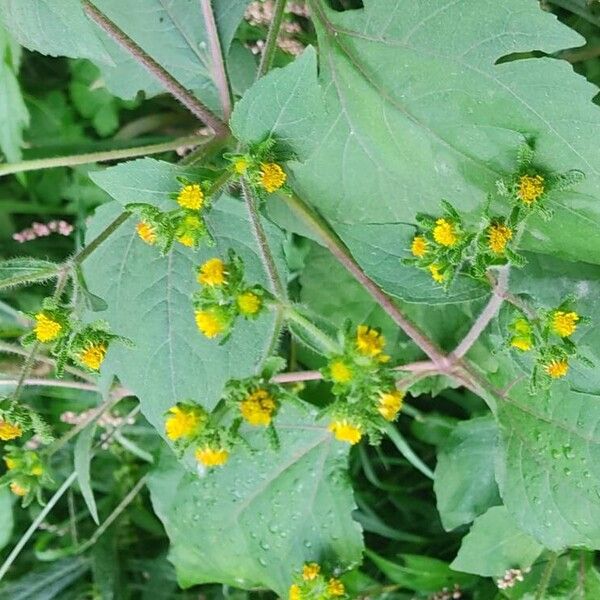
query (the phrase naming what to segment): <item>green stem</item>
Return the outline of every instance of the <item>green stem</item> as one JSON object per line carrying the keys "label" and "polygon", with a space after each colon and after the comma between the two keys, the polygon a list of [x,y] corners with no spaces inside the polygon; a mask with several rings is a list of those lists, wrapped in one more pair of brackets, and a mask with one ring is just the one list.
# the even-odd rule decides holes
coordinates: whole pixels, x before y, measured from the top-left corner
{"label": "green stem", "polygon": [[108,36],[129,53],[141,65],[163,85],[168,92],[189,110],[193,114],[209,126],[219,136],[226,136],[229,132],[228,126],[203,104],[158,63],[150,56],[134,41],[91,2],[87,0],[83,0],[83,7],[88,17],[98,25]]}
{"label": "green stem", "polygon": [[178,138],[169,142],[100,152],[87,153],[78,155],[64,156],[31,160],[10,164],[0,165],[0,176],[22,172],[60,167],[65,167],[130,158],[171,151],[183,146],[200,145],[207,145],[213,140],[204,135],[195,135]]}
{"label": "green stem", "polygon": [[286,0],[276,0],[272,21],[269,30],[266,42],[261,59],[257,74],[257,79],[266,74],[269,70],[272,64],[277,45],[277,41],[282,22],[286,4]]}
{"label": "green stem", "polygon": [[337,354],[341,352],[341,349],[338,343],[322,331],[292,306],[284,306],[283,309],[284,317],[291,322],[296,324],[308,334],[317,345],[321,346],[322,350],[327,354]]}
{"label": "green stem", "polygon": [[285,299],[286,295],[285,289],[280,277],[272,254],[269,245],[265,231],[262,225],[260,216],[256,204],[256,200],[247,181],[242,179],[241,186],[248,213],[251,226],[255,239],[259,249],[264,268],[270,283],[271,291],[279,300]]}
{"label": "green stem", "polygon": [[548,586],[553,572],[557,562],[558,557],[558,553],[552,552],[549,557],[548,562],[545,568],[536,591],[535,596],[535,600],[541,600],[544,598],[546,590]]}
{"label": "green stem", "polygon": [[70,262],[73,265],[79,265],[91,254],[130,217],[131,213],[127,211],[125,211],[111,223],[95,238],[73,257]]}

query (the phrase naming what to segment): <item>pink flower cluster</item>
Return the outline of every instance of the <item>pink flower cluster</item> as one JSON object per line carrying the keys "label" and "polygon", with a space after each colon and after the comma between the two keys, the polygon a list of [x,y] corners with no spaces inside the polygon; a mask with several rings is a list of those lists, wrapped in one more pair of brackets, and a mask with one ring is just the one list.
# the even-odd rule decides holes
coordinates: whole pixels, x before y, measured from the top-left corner
{"label": "pink flower cluster", "polygon": [[40,237],[45,237],[55,233],[60,235],[67,236],[71,234],[73,230],[73,226],[65,221],[61,220],[54,220],[47,223],[32,222],[32,226],[14,234],[12,237],[17,242],[22,243],[30,241]]}

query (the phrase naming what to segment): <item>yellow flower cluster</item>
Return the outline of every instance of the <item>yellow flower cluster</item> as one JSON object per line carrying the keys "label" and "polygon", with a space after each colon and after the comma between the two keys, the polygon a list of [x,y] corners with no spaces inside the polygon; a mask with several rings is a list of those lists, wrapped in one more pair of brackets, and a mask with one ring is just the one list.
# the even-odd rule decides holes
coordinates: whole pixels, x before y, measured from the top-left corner
{"label": "yellow flower cluster", "polygon": [[552,314],[551,324],[552,330],[558,335],[563,338],[571,336],[577,330],[577,324],[581,317],[577,313],[572,311],[568,312],[557,310]]}
{"label": "yellow flower cluster", "polygon": [[511,346],[521,351],[525,352],[530,351],[534,344],[532,325],[524,318],[518,318],[512,325],[512,330],[515,332],[510,341]]}
{"label": "yellow flower cluster", "polygon": [[267,192],[271,193],[276,191],[282,187],[286,183],[287,176],[279,164],[272,162],[263,162],[260,166],[260,184]]}
{"label": "yellow flower cluster", "polygon": [[251,291],[245,291],[237,296],[236,300],[237,306],[241,314],[245,316],[254,316],[262,309],[262,299],[255,293]]}
{"label": "yellow flower cluster", "polygon": [[79,362],[91,370],[98,371],[104,360],[107,350],[106,344],[102,343],[92,343],[80,352],[78,358]]}
{"label": "yellow flower cluster", "polygon": [[0,440],[5,441],[9,441],[21,437],[23,434],[23,430],[18,424],[14,424],[6,421],[0,420]]}
{"label": "yellow flower cluster", "polygon": [[198,272],[197,280],[200,284],[213,287],[218,287],[223,285],[226,281],[228,274],[224,262],[219,258],[215,257],[208,260],[202,264]]}
{"label": "yellow flower cluster", "polygon": [[545,183],[544,178],[540,175],[523,175],[518,179],[517,190],[517,194],[520,200],[525,204],[530,205],[537,201],[544,193],[545,189]]}
{"label": "yellow flower cluster", "polygon": [[345,587],[341,580],[334,577],[326,577],[322,572],[321,566],[317,563],[312,562],[304,565],[300,576],[295,578],[296,582],[291,585],[289,589],[288,596],[289,600],[308,600],[313,599],[325,600],[346,597],[346,592]]}
{"label": "yellow flower cluster", "polygon": [[360,325],[357,330],[356,339],[356,347],[361,354],[371,357],[376,357],[379,362],[387,362],[390,357],[382,353],[385,346],[385,337],[378,331],[366,325]]}
{"label": "yellow flower cluster", "polygon": [[401,409],[405,393],[397,389],[392,391],[380,392],[378,404],[378,411],[387,421],[394,421]]}
{"label": "yellow flower cluster", "polygon": [[205,197],[200,185],[198,184],[189,184],[182,187],[177,197],[178,204],[184,209],[197,211],[201,209],[204,203]]}
{"label": "yellow flower cluster", "polygon": [[353,372],[351,368],[347,365],[345,361],[341,359],[335,359],[329,364],[329,368],[331,379],[334,383],[338,383],[343,384],[350,382],[353,376]]}
{"label": "yellow flower cluster", "polygon": [[362,425],[354,423],[346,419],[342,419],[340,420],[335,420],[329,424],[328,428],[334,435],[337,440],[348,443],[352,445],[357,444],[362,439]]}
{"label": "yellow flower cluster", "polygon": [[195,436],[206,421],[206,417],[204,411],[198,407],[186,405],[175,405],[169,409],[169,415],[165,422],[165,431],[167,436],[170,440],[175,441],[185,438],[189,439]]}
{"label": "yellow flower cluster", "polygon": [[455,224],[444,218],[436,219],[436,223],[432,233],[435,241],[442,246],[451,247],[455,246],[459,239]]}
{"label": "yellow flower cluster", "polygon": [[195,313],[195,320],[198,328],[207,338],[212,339],[225,332],[227,328],[227,320],[221,311],[215,307],[210,307],[212,308],[197,310]]}
{"label": "yellow flower cluster", "polygon": [[544,370],[551,378],[556,379],[565,377],[567,375],[569,368],[568,360],[565,358],[561,359],[554,359],[550,361],[544,365]]}
{"label": "yellow flower cluster", "polygon": [[491,225],[488,229],[487,236],[488,234],[488,245],[491,251],[495,254],[502,254],[505,252],[508,242],[513,238],[513,230],[507,226],[501,223],[497,223]]}
{"label": "yellow flower cluster", "polygon": [[47,314],[43,312],[39,312],[35,316],[36,323],[34,328],[34,332],[37,340],[43,343],[54,341],[60,336],[63,329],[62,325]]}
{"label": "yellow flower cluster", "polygon": [[240,404],[240,411],[244,419],[252,426],[268,426],[271,422],[273,414],[276,409],[276,403],[274,399],[268,391],[264,389],[258,389],[247,396]]}
{"label": "yellow flower cluster", "polygon": [[213,467],[225,465],[229,457],[229,453],[227,449],[220,447],[213,447],[207,444],[206,446],[199,448],[195,451],[195,457],[197,461],[206,467]]}
{"label": "yellow flower cluster", "polygon": [[154,245],[157,240],[157,232],[156,227],[149,223],[148,221],[143,220],[138,222],[136,226],[136,231],[140,239],[149,245]]}

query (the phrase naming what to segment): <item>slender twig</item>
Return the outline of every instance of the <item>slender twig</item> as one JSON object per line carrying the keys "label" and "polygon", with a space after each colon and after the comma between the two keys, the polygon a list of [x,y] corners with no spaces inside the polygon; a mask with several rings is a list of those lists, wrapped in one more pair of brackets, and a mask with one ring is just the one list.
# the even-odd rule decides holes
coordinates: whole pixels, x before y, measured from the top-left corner
{"label": "slender twig", "polygon": [[83,0],[83,7],[88,17],[92,20],[115,42],[131,54],[133,58],[161,83],[167,91],[189,110],[193,114],[205,123],[219,136],[226,136],[229,132],[227,125],[187,90],[169,73],[113,22],[109,19],[89,0]]}
{"label": "slender twig", "polygon": [[94,545],[105,532],[131,503],[146,484],[149,476],[147,474],[142,477],[121,501],[113,511],[100,526],[99,526],[91,537],[77,548],[77,553],[80,554],[84,552]]}
{"label": "slender twig", "polygon": [[229,84],[225,67],[222,50],[214,16],[211,0],[200,0],[201,7],[205,24],[211,57],[211,68],[213,79],[217,88],[219,95],[223,112],[224,119],[228,120],[231,114],[232,106]]}
{"label": "slender twig", "polygon": [[273,377],[271,381],[278,383],[290,383],[306,381],[311,381],[323,379],[323,375],[318,371],[302,371],[298,372],[281,373]]}
{"label": "slender twig", "polygon": [[261,59],[257,73],[257,79],[266,74],[269,70],[272,64],[276,48],[277,48],[277,42],[282,22],[286,4],[286,0],[276,0],[272,19],[268,33],[267,39],[263,50]]}
{"label": "slender twig", "polygon": [[0,581],[1,581],[30,538],[64,494],[76,479],[76,474],[74,470],[54,494],[36,517],[29,527],[19,540],[5,560],[0,569]]}
{"label": "slender twig", "polygon": [[425,353],[435,364],[438,370],[444,371],[450,367],[450,363],[436,344],[423,333],[415,324],[410,321],[380,287],[368,277],[352,256],[343,243],[325,222],[318,216],[295,194],[287,195],[279,195],[311,231],[317,235],[334,256],[357,280],[370,294],[392,319]]}
{"label": "slender twig", "polygon": [[63,156],[25,161],[17,163],[0,165],[0,176],[22,172],[47,169],[58,167],[66,167],[108,161],[131,158],[166,152],[182,147],[199,145],[208,143],[213,139],[204,135],[195,135],[183,137],[167,142],[129,148],[67,156]]}
{"label": "slender twig", "polygon": [[127,211],[125,211],[105,228],[102,232],[81,250],[77,254],[73,256],[70,262],[74,265],[79,265],[91,254],[130,217],[131,213]]}
{"label": "slender twig", "polygon": [[535,600],[542,600],[545,594],[553,572],[556,566],[557,561],[558,557],[558,553],[552,551],[549,556],[548,562],[543,572],[535,594]]}
{"label": "slender twig", "polygon": [[510,269],[509,264],[498,268],[498,275],[495,286],[492,290],[492,294],[490,299],[468,332],[460,342],[450,356],[454,359],[459,359],[465,356],[489,324],[496,316],[504,300],[504,296],[508,288],[508,284]]}
{"label": "slender twig", "polygon": [[[93,384],[76,381],[38,378],[26,378],[22,383],[23,386],[28,387],[32,387],[36,386],[41,387],[50,387],[76,389],[95,392],[99,392],[97,386]],[[18,380],[0,379],[0,385],[17,385]]]}
{"label": "slender twig", "polygon": [[265,271],[269,280],[271,291],[277,298],[281,300],[285,299],[286,295],[285,289],[277,269],[274,258],[270,249],[266,234],[262,224],[260,215],[256,204],[256,200],[247,182],[243,178],[241,184],[244,198],[247,209],[252,230],[254,236],[259,250]]}
{"label": "slender twig", "polygon": [[[0,352],[8,353],[22,356],[26,356],[30,353],[22,347],[4,342],[0,340]],[[69,365],[65,365],[65,371],[79,378],[91,383],[95,382],[95,378],[91,375],[81,370]],[[56,360],[43,355],[41,356],[36,356],[35,360],[52,366],[56,366]]]}

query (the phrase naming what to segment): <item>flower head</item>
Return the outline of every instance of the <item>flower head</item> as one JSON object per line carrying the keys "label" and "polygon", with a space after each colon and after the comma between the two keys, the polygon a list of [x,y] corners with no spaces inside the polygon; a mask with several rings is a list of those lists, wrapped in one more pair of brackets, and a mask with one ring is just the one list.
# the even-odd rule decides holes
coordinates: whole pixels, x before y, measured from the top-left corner
{"label": "flower head", "polygon": [[227,328],[227,323],[223,315],[217,310],[213,308],[209,308],[195,311],[195,318],[196,324],[200,332],[204,334],[206,337],[211,339],[223,333]]}
{"label": "flower head", "polygon": [[386,392],[380,392],[377,410],[386,420],[393,421],[401,409],[404,397],[404,393],[398,389]]}
{"label": "flower head", "polygon": [[248,395],[240,404],[240,411],[244,419],[252,426],[269,426],[274,412],[276,408],[276,402],[267,390],[261,388]]}
{"label": "flower head", "polygon": [[348,383],[353,378],[353,373],[350,367],[341,359],[336,359],[331,361],[329,365],[329,371],[331,379],[334,383],[342,383],[340,384]]}
{"label": "flower head", "polygon": [[245,316],[254,316],[259,312],[262,306],[262,300],[257,294],[251,291],[246,291],[237,296],[236,301],[240,313]]}
{"label": "flower head", "polygon": [[491,251],[496,254],[503,254],[509,241],[512,239],[513,235],[512,229],[505,225],[500,223],[490,225],[487,232],[488,236],[488,246]]}
{"label": "flower head", "polygon": [[540,175],[524,175],[519,178],[517,186],[517,195],[522,202],[528,205],[530,205],[539,199],[543,194],[545,190],[544,178]]}
{"label": "flower head", "polygon": [[443,283],[446,278],[446,274],[441,272],[441,267],[436,264],[432,264],[428,266],[432,279],[437,283]]}
{"label": "flower head", "polygon": [[415,236],[412,241],[411,246],[411,252],[415,257],[422,258],[427,253],[428,249],[428,243],[426,239],[422,236]]}
{"label": "flower head", "polygon": [[105,358],[107,347],[105,343],[94,343],[89,345],[79,353],[78,358],[80,363],[94,371],[98,371]]}
{"label": "flower head", "polygon": [[205,447],[199,448],[195,451],[195,457],[197,461],[207,467],[211,467],[220,466],[226,463],[229,457],[229,451],[223,448],[216,448],[206,445]]}
{"label": "flower head", "polygon": [[176,238],[182,245],[189,247],[195,246],[200,236],[204,226],[200,218],[196,215],[191,215],[187,214],[184,218],[178,228]]}
{"label": "flower head", "polygon": [[237,174],[241,174],[240,175],[245,173],[249,165],[249,161],[245,158],[241,157],[236,159],[233,163],[234,170]]}
{"label": "flower head", "polygon": [[577,323],[580,319],[579,315],[575,312],[568,312],[557,310],[552,314],[551,323],[551,327],[554,332],[561,337],[569,337],[576,331]]}
{"label": "flower head", "polygon": [[339,597],[345,595],[345,588],[343,584],[340,580],[335,578],[331,578],[327,584],[327,593],[329,597]]}
{"label": "flower head", "polygon": [[190,210],[198,210],[204,205],[204,194],[199,184],[188,184],[181,189],[177,197],[178,204],[183,208]]}
{"label": "flower head", "polygon": [[553,359],[544,365],[544,371],[552,378],[556,379],[565,377],[567,373],[569,368],[568,361],[565,359]]}
{"label": "flower head", "polygon": [[50,342],[56,339],[60,336],[63,326],[43,312],[40,312],[35,315],[36,324],[34,330],[37,340],[43,343]]}
{"label": "flower head", "polygon": [[157,240],[156,229],[155,227],[146,221],[140,221],[136,226],[136,230],[138,235],[146,244],[151,245],[155,244],[156,240]]}
{"label": "flower head", "polygon": [[29,492],[29,488],[23,485],[22,485],[15,481],[11,482],[10,487],[11,492],[17,496],[21,497],[26,496]]}
{"label": "flower head", "polygon": [[319,574],[321,569],[319,564],[312,562],[314,563],[308,563],[303,566],[302,577],[304,581],[311,581],[315,579]]}
{"label": "flower head", "polygon": [[9,456],[4,456],[3,458],[5,463],[8,470],[12,470],[18,467],[19,465],[19,461],[13,457]]}
{"label": "flower head", "polygon": [[168,438],[174,442],[182,438],[190,438],[198,432],[206,420],[206,416],[203,411],[198,407],[179,404],[169,408],[169,415],[165,422],[165,431]]}
{"label": "flower head", "polygon": [[22,436],[23,432],[22,428],[17,424],[13,424],[6,421],[0,420],[0,440],[5,441],[13,440]]}
{"label": "flower head", "polygon": [[362,436],[362,429],[360,425],[351,424],[346,418],[341,420],[336,420],[329,424],[328,428],[334,435],[337,440],[349,443],[353,445],[359,442]]}
{"label": "flower head", "polygon": [[454,224],[446,219],[442,218],[436,220],[436,224],[433,230],[433,236],[435,241],[442,246],[451,247],[455,245],[458,241],[458,235]]}
{"label": "flower head", "polygon": [[378,331],[366,325],[361,325],[357,327],[356,342],[356,347],[360,353],[366,356],[376,357],[382,353],[385,346],[385,337]]}
{"label": "flower head", "polygon": [[220,259],[215,257],[208,260],[202,264],[198,272],[197,281],[203,285],[214,287],[222,286],[226,281],[227,273],[224,262]]}
{"label": "flower head", "polygon": [[260,184],[267,192],[271,193],[281,188],[285,183],[287,176],[281,167],[281,166],[276,163],[262,163],[260,167]]}
{"label": "flower head", "polygon": [[510,345],[515,348],[521,351],[526,352],[530,350],[533,346],[533,340],[531,336],[527,336],[523,335],[524,336],[513,336],[510,341]]}
{"label": "flower head", "polygon": [[301,600],[302,598],[302,593],[299,585],[295,584],[292,584],[289,589],[289,600]]}

